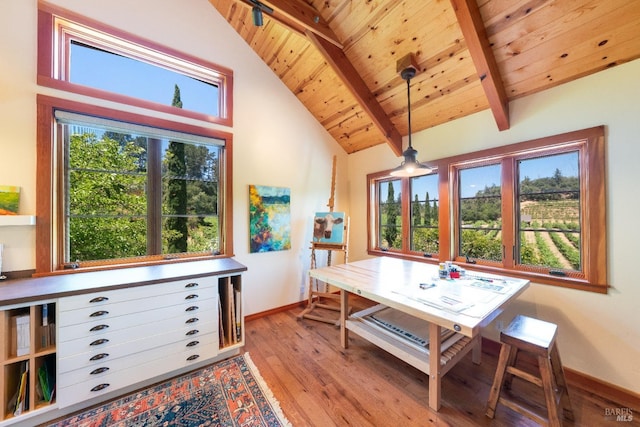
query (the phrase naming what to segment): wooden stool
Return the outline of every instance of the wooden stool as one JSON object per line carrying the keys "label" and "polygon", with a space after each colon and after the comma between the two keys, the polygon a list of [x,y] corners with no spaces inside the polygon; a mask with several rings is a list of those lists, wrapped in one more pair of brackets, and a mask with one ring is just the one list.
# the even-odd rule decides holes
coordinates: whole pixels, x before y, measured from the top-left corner
{"label": "wooden stool", "polygon": [[[495,376],[490,393],[486,415],[490,418],[494,417],[497,404],[502,404],[542,425],[562,426],[560,410],[563,410],[565,416],[570,420],[574,419],[565,378],[556,341],[557,325],[525,316],[518,315],[500,335],[502,344]],[[548,413],[546,417],[535,410],[531,404],[525,400],[516,396],[501,395],[503,388],[510,389],[514,375],[535,384],[543,389]],[[517,354],[520,349],[537,357],[540,373],[540,378],[515,367]]]}

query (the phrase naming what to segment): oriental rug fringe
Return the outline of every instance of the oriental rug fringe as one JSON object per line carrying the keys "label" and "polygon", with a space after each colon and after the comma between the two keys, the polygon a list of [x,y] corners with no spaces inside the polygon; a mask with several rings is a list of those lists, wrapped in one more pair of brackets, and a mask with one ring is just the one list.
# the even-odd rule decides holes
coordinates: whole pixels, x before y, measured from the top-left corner
{"label": "oriental rug fringe", "polygon": [[77,413],[47,426],[54,427],[127,427],[176,426],[193,427],[197,426],[252,427],[290,427],[291,425],[282,412],[278,403],[250,358],[249,354],[245,353],[216,363],[201,369],[112,401],[81,413]]}

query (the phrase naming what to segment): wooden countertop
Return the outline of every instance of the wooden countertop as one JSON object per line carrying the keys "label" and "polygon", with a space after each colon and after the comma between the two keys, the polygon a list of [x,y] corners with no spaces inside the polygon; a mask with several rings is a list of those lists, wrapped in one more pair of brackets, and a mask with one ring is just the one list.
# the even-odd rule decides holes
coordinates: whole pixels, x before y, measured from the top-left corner
{"label": "wooden countertop", "polygon": [[157,283],[215,275],[219,275],[246,271],[247,267],[231,258],[221,258],[198,261],[193,261],[107,270],[102,271],[82,272],[42,277],[8,280],[0,282],[0,306],[4,306],[94,292],[100,290],[107,290],[148,285]]}

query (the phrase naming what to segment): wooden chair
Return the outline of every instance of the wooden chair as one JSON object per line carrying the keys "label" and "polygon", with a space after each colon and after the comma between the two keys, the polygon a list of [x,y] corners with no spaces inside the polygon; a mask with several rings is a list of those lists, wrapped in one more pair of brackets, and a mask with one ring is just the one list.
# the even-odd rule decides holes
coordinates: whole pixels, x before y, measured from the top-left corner
{"label": "wooden chair", "polygon": [[[566,382],[556,341],[557,325],[529,317],[518,315],[500,335],[502,345],[493,384],[490,393],[486,415],[490,418],[494,418],[496,407],[499,403],[543,425],[554,426],[562,426],[562,410],[568,419],[574,420]],[[514,375],[538,386],[543,389],[548,414],[541,414],[530,401],[517,396],[512,392],[508,393],[504,392],[510,389]],[[526,352],[537,357],[540,376],[535,376],[516,367],[518,351]]]}

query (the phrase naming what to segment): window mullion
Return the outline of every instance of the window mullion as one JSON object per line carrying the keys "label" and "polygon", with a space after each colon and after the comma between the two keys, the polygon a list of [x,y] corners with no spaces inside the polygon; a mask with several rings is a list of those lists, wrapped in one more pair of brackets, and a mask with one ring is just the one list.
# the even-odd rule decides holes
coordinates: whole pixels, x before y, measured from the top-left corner
{"label": "window mullion", "polygon": [[406,253],[410,252],[411,230],[412,225],[410,212],[411,200],[411,195],[410,182],[409,178],[403,178],[401,184],[401,200],[402,232],[402,252]]}
{"label": "window mullion", "polygon": [[[457,210],[453,205],[451,200],[450,185],[449,180],[450,180],[448,167],[442,167],[438,164],[439,190],[438,194],[439,200],[438,210],[439,232],[439,259],[442,261],[451,259],[452,255],[452,247],[456,247],[455,243],[454,234],[452,230],[457,218],[453,218],[451,212],[456,212]],[[454,185],[457,185],[457,179],[454,179]],[[457,200],[456,196],[453,200]],[[453,188],[458,188],[454,186]]]}
{"label": "window mullion", "polygon": [[161,140],[149,138],[148,140],[147,191],[147,254],[152,255],[157,255],[162,254],[162,163]]}
{"label": "window mullion", "polygon": [[516,184],[517,174],[515,168],[516,163],[514,157],[508,157],[502,160],[502,238],[503,252],[502,261],[505,268],[513,268],[515,264],[516,243],[518,239],[516,235],[518,229],[517,224],[517,220],[518,216],[515,209],[517,196],[516,191],[517,186]]}

